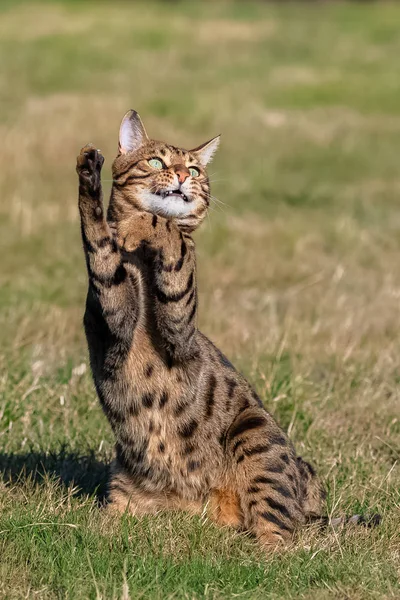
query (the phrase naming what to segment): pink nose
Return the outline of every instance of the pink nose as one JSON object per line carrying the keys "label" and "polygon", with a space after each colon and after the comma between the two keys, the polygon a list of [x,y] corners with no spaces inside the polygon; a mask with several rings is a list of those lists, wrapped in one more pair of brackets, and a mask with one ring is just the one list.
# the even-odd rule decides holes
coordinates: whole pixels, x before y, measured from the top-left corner
{"label": "pink nose", "polygon": [[184,183],[189,176],[190,176],[190,173],[186,166],[182,165],[177,165],[173,168],[178,178],[178,180],[180,184]]}

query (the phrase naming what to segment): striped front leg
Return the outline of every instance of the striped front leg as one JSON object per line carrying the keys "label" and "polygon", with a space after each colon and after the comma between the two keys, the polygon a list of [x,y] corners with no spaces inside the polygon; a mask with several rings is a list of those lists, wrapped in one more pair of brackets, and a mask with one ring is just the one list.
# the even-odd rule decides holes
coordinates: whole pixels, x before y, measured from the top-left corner
{"label": "striped front leg", "polygon": [[144,212],[136,212],[125,221],[119,224],[119,235],[124,263],[128,267],[132,264],[142,272],[143,288],[147,313],[148,330],[154,344],[165,353],[169,363],[181,363],[197,356],[198,349],[195,340],[197,329],[197,298],[195,248],[194,243],[189,235],[181,232],[173,222],[162,217]]}
{"label": "striped front leg", "polygon": [[197,347],[195,340],[197,329],[197,298],[196,263],[194,242],[189,235],[183,233],[172,224],[170,232],[168,228],[169,223],[167,220],[165,242],[158,254],[157,259],[153,265],[152,296],[151,300],[159,330],[167,346],[171,359],[181,362],[197,356]]}
{"label": "striped front leg", "polygon": [[89,290],[86,309],[85,324],[98,321],[99,315],[104,319],[110,332],[120,338],[131,337],[133,327],[137,319],[137,299],[134,285],[130,285],[130,279],[121,258],[121,252],[105,218],[101,182],[101,169],[105,159],[93,145],[87,145],[81,151],[77,159],[77,170],[79,178],[79,209],[81,220],[81,231],[89,278]]}

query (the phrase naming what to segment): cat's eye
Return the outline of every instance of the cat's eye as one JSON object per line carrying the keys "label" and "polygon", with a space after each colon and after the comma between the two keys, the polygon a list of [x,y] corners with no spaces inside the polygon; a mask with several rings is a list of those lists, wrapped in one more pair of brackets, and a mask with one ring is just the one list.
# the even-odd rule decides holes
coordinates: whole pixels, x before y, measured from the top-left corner
{"label": "cat's eye", "polygon": [[161,169],[163,168],[163,164],[162,161],[156,158],[152,158],[154,159],[150,159],[148,162],[150,166],[156,169]]}
{"label": "cat's eye", "polygon": [[198,177],[200,173],[198,169],[194,167],[189,167],[189,171],[191,176],[194,177]]}

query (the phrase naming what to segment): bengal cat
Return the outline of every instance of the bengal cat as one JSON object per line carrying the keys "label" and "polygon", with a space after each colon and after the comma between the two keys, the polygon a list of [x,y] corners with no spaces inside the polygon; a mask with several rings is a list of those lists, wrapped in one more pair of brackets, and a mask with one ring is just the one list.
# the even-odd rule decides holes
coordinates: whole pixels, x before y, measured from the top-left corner
{"label": "bengal cat", "polygon": [[311,518],[321,515],[325,492],[312,467],[296,454],[291,442],[262,404],[257,394],[220,351],[197,328],[197,299],[195,247],[191,234],[205,218],[210,202],[210,187],[206,167],[218,147],[219,136],[190,151],[149,139],[138,114],[131,110],[123,119],[120,130],[118,155],[112,166],[113,182],[107,218],[104,211],[100,176],[104,158],[91,144],[83,148],[77,160],[79,180],[79,206],[83,243],[89,277],[89,284],[84,321],[94,381],[101,404],[116,437],[116,455],[109,485],[109,507],[139,515],[170,509],[181,509],[199,513],[206,507],[211,518],[222,525],[229,525],[252,533],[266,546],[290,539],[295,529]]}

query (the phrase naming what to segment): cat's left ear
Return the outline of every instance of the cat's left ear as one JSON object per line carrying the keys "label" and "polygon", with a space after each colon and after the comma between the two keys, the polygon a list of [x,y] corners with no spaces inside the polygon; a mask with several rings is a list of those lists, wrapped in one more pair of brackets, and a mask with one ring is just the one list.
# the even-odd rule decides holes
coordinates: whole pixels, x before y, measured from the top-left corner
{"label": "cat's left ear", "polygon": [[119,134],[119,153],[124,154],[136,150],[149,140],[146,131],[139,115],[136,111],[130,110],[125,115],[121,123]]}
{"label": "cat's left ear", "polygon": [[218,148],[220,141],[220,134],[214,138],[198,147],[190,151],[191,153],[195,154],[200,163],[205,166],[211,161],[215,153]]}

